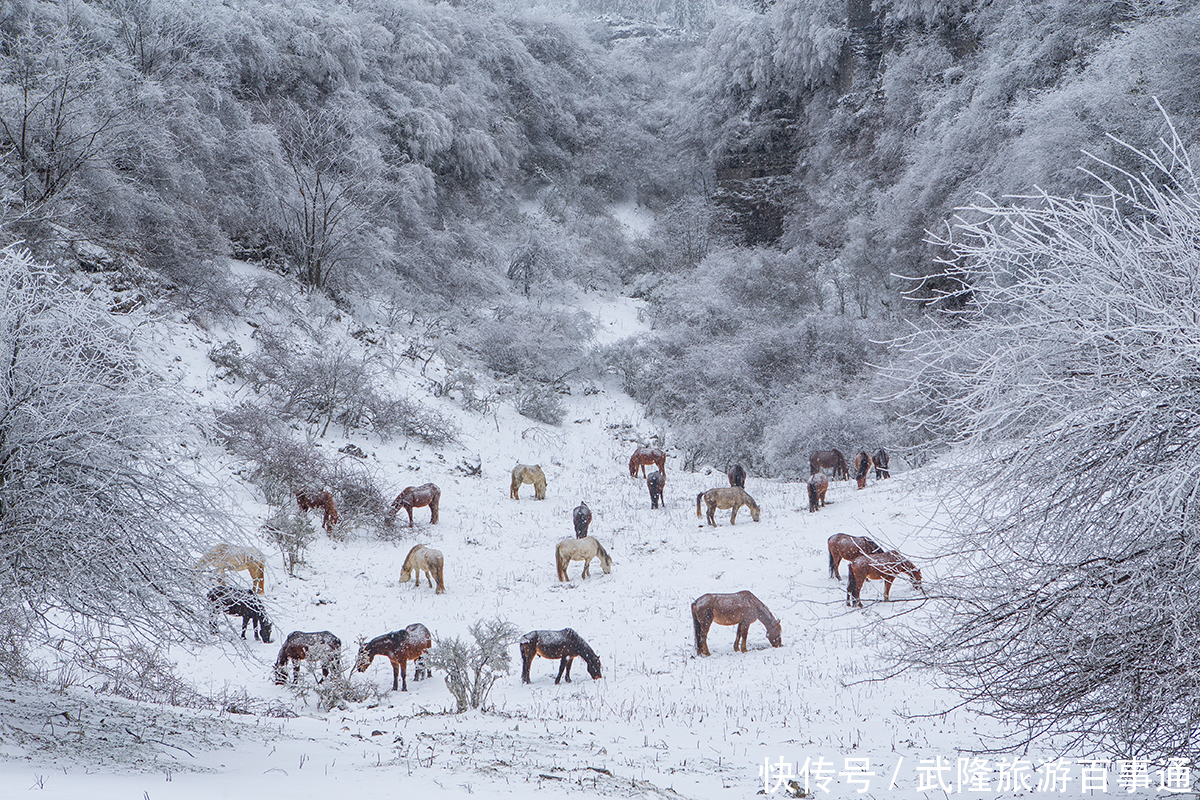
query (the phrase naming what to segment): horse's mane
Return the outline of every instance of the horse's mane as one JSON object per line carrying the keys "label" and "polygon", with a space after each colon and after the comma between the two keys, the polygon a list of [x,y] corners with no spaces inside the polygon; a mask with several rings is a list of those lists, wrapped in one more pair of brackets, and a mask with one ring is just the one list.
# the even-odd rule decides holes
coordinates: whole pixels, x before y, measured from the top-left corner
{"label": "horse's mane", "polygon": [[407,555],[402,567],[403,570],[411,570],[415,565],[415,555],[420,548],[424,547],[424,545],[418,544],[413,546]]}
{"label": "horse's mane", "polygon": [[767,619],[771,620],[769,627],[774,627],[780,622],[763,602],[752,593],[748,592],[747,593],[759,617],[766,624]]}

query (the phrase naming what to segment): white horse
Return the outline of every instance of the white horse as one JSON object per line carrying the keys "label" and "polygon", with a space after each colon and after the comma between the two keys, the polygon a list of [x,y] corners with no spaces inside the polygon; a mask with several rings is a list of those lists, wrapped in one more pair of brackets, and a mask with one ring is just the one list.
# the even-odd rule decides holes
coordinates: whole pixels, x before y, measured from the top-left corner
{"label": "white horse", "polygon": [[567,574],[568,566],[571,561],[581,561],[585,562],[581,578],[589,577],[590,567],[590,561],[594,558],[599,558],[602,569],[605,574],[609,574],[611,570],[612,559],[596,539],[590,535],[582,538],[575,538],[563,539],[556,547],[556,563],[559,581],[569,581]]}
{"label": "white horse", "polygon": [[409,552],[403,564],[400,579],[401,584],[409,581],[414,570],[416,574],[416,587],[420,586],[421,572],[425,574],[431,588],[436,580],[437,587],[435,594],[445,593],[443,571],[444,562],[442,553],[438,550],[420,544],[413,547]]}

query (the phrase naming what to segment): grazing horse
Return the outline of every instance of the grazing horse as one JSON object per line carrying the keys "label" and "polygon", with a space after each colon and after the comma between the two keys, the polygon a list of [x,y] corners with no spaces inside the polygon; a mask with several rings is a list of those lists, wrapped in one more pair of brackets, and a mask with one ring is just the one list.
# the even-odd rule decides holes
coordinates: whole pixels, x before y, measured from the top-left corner
{"label": "grazing horse", "polygon": [[828,489],[829,481],[828,477],[823,470],[819,470],[811,476],[807,483],[808,496],[809,500],[809,512],[818,512],[818,508],[826,505],[826,494]]}
{"label": "grazing horse", "polygon": [[246,639],[246,630],[248,623],[253,622],[252,631],[256,640],[271,644],[272,625],[261,599],[252,591],[240,588],[221,585],[213,588],[207,594],[207,599],[214,610],[233,616],[242,616],[241,638]]}
{"label": "grazing horse", "polygon": [[513,469],[510,490],[510,496],[514,499],[519,499],[518,491],[522,484],[527,483],[534,485],[535,500],[545,500],[547,480],[539,465],[531,465],[517,464]]}
{"label": "grazing horse", "polygon": [[647,447],[638,447],[631,456],[629,462],[629,469],[631,477],[637,477],[639,466],[642,471],[642,476],[646,477],[646,466],[654,465],[665,475],[665,467],[666,455],[663,449]]}
{"label": "grazing horse", "polygon": [[612,561],[609,555],[594,537],[588,536],[583,538],[572,538],[564,539],[556,546],[556,566],[559,581],[568,581],[568,569],[570,561],[583,561],[585,565],[581,575],[582,580],[590,575],[590,561],[594,558],[599,558],[603,574],[610,574]]}
{"label": "grazing horse", "polygon": [[841,479],[849,479],[849,470],[844,456],[837,448],[825,451],[815,451],[810,457],[810,474],[815,474],[819,469],[826,468],[830,470],[830,475],[834,480]]}
{"label": "grazing horse", "polygon": [[573,523],[576,537],[581,539],[588,536],[588,531],[592,518],[592,514],[586,503],[581,501],[580,505],[573,510]]}
{"label": "grazing horse", "polygon": [[329,631],[311,632],[294,631],[288,635],[279,652],[274,668],[274,680],[277,685],[287,684],[287,666],[290,659],[294,666],[293,682],[298,683],[301,663],[310,659],[317,661],[321,667],[323,677],[327,678],[331,668],[340,674],[340,639]]}
{"label": "grazing horse", "polygon": [[739,464],[735,463],[728,472],[727,476],[731,487],[745,488],[746,473],[743,467]]}
{"label": "grazing horse", "polygon": [[418,487],[407,487],[396,497],[391,506],[390,517],[394,517],[402,509],[406,510],[410,519],[410,527],[413,527],[413,509],[428,506],[431,512],[430,524],[438,524],[439,516],[440,488],[432,483],[428,483]]}
{"label": "grazing horse", "polygon": [[318,491],[306,488],[296,491],[296,497],[299,508],[306,512],[310,510],[319,508],[323,510],[322,526],[328,534],[337,523],[339,518],[332,494],[328,491]]}
{"label": "grazing horse", "polygon": [[550,659],[561,659],[558,672],[554,682],[557,686],[563,677],[570,683],[570,671],[574,658],[578,656],[584,659],[590,676],[594,679],[601,678],[601,664],[598,656],[576,631],[568,627],[559,631],[545,630],[530,631],[522,637],[519,643],[522,660],[522,683],[530,683],[530,668],[535,655]]}
{"label": "grazing horse", "polygon": [[843,533],[837,533],[829,537],[827,545],[829,553],[829,576],[840,580],[839,564],[842,560],[851,561],[861,555],[880,553],[884,552],[882,548],[870,538],[863,536],[853,536]]}
{"label": "grazing horse", "polygon": [[197,561],[198,568],[210,568],[218,570],[218,580],[223,586],[227,570],[247,570],[252,579],[254,591],[259,594],[265,593],[265,557],[262,552],[252,547],[219,542]]}
{"label": "grazing horse", "polygon": [[444,561],[442,553],[425,545],[417,544],[409,551],[403,564],[399,582],[404,583],[409,581],[411,576],[415,571],[415,585],[419,589],[421,573],[424,572],[430,587],[433,588],[435,579],[437,586],[435,594],[445,593],[444,582]]}
{"label": "grazing horse", "polygon": [[912,562],[906,559],[897,551],[861,555],[848,563],[847,605],[862,606],[860,595],[863,585],[869,580],[884,580],[884,602],[889,601],[890,588],[895,578],[902,574],[907,574],[911,580],[915,589],[924,593],[921,582],[921,572]]}
{"label": "grazing horse", "polygon": [[655,470],[650,472],[646,479],[651,501],[651,505],[652,509],[658,509],[663,502],[663,493],[666,480],[665,476],[661,471]]}
{"label": "grazing horse", "polygon": [[707,505],[707,521],[712,526],[716,526],[714,515],[715,509],[723,509],[732,508],[730,524],[735,524],[737,514],[742,505],[749,506],[753,522],[758,522],[760,518],[760,508],[749,494],[739,487],[718,487],[698,494],[696,501],[697,517],[701,516],[701,503],[702,499]]}
{"label": "grazing horse", "polygon": [[707,643],[708,631],[713,623],[724,625],[737,625],[734,646],[735,651],[747,652],[748,629],[754,621],[761,621],[767,629],[768,640],[773,647],[782,647],[781,622],[773,616],[765,604],[749,591],[728,594],[705,594],[696,599],[691,605],[697,654],[704,656],[710,655]]}
{"label": "grazing horse", "polygon": [[881,447],[873,456],[873,460],[875,468],[875,475],[877,480],[890,478],[889,465],[889,459],[887,451]]}
{"label": "grazing horse", "polygon": [[858,453],[855,457],[855,465],[854,476],[859,490],[865,488],[868,474],[872,466],[872,457],[864,450]]}
{"label": "grazing horse", "polygon": [[356,662],[356,670],[361,673],[366,671],[376,656],[383,655],[389,659],[393,668],[393,691],[397,690],[403,678],[402,691],[407,691],[407,662],[418,658],[431,647],[432,641],[429,630],[422,624],[414,623],[401,630],[391,632],[374,638],[360,646]]}

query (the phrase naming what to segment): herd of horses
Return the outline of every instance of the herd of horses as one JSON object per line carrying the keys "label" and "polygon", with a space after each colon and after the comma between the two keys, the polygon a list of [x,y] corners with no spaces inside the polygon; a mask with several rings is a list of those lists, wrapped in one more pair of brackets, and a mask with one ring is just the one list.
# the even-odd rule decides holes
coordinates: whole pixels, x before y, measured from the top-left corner
{"label": "herd of horses", "polygon": [[[271,644],[273,625],[260,597],[264,592],[265,557],[256,548],[220,543],[203,555],[197,566],[217,572],[218,584],[207,595],[214,612],[242,617],[242,639],[249,626],[256,640]],[[920,570],[896,550],[886,551],[870,538],[838,533],[828,538],[829,574],[840,582],[840,563],[847,563],[846,605],[862,607],[861,590],[868,580],[882,580],[884,602],[896,577],[907,576],[918,591],[923,591]],[[748,630],[755,621],[763,623],[771,646],[782,647],[781,621],[750,590],[724,594],[708,592],[691,603],[696,654],[710,656],[707,639],[712,624],[736,626],[734,651],[747,652]],[[407,662],[417,663],[414,681],[428,675],[422,656],[433,644],[431,633],[422,623],[416,623],[361,643],[354,668],[364,673],[378,655],[388,658],[393,668],[393,690],[407,691]],[[600,657],[575,630],[569,629],[531,631],[519,640],[523,683],[529,683],[531,663],[536,656],[560,661],[555,683],[570,681],[572,659],[582,657],[593,680],[601,677]],[[824,506],[830,480],[854,478],[860,490],[874,467],[876,480],[890,478],[888,453],[882,448],[870,455],[865,449],[855,454],[853,474],[841,450],[814,451],[809,460],[811,473],[807,483],[810,513]],[[273,668],[275,683],[286,684],[289,663],[293,668],[292,681],[298,681],[302,663],[312,662],[327,678],[331,670],[341,672],[341,640],[330,631],[294,631],[286,637]],[[589,577],[591,560],[598,560],[605,575],[611,572],[612,558],[590,531],[592,512],[584,501],[571,513],[575,536],[561,540],[554,551],[558,581],[569,581],[568,568],[572,561],[583,561],[582,579]],[[716,527],[715,511],[731,509],[730,525],[734,525],[740,508],[747,507],[754,522],[760,521],[760,507],[746,491],[747,471],[735,462],[727,472],[728,484],[696,494],[696,517],[706,505],[708,525]],[[419,589],[422,572],[437,595],[445,592],[443,554],[427,545],[417,544],[408,553],[401,568],[400,584],[413,579]],[[661,507],[666,478],[666,453],[658,447],[637,447],[629,461],[630,477],[638,477],[639,467],[650,492],[652,510]],[[390,506],[389,524],[403,508],[414,526],[413,508],[430,508],[430,524],[438,524],[441,491],[434,483],[403,489]],[[322,526],[329,532],[339,519],[331,491],[302,489],[295,493],[300,510],[322,510]],[[519,487],[532,483],[537,501],[546,498],[547,479],[540,465],[516,464],[511,473],[510,497],[519,500]],[[253,580],[253,591],[224,584],[228,570],[247,570]]]}

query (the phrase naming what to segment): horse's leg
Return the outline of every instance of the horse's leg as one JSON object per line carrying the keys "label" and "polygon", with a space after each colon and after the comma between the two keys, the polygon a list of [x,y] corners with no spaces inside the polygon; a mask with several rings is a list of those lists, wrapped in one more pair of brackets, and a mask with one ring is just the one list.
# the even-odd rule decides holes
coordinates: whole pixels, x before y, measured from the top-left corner
{"label": "horse's leg", "polygon": [[888,603],[889,599],[890,588],[894,579],[895,575],[883,575],[884,587],[884,601]]}
{"label": "horse's leg", "polygon": [[559,684],[568,665],[568,658],[564,655],[560,661],[559,669],[554,682],[557,686]]}
{"label": "horse's leg", "polygon": [[567,683],[571,683],[570,673],[573,663],[574,655],[570,655],[565,657],[566,663],[566,667],[565,680]]}
{"label": "horse's leg", "polygon": [[735,504],[732,509],[730,522],[733,526],[735,523],[737,514],[740,509],[740,504]]}
{"label": "horse's leg", "polygon": [[406,510],[410,519],[410,527],[414,526],[413,514],[413,510],[411,506],[406,506]]}
{"label": "horse's leg", "polygon": [[715,516],[716,504],[712,503],[707,505],[707,520],[710,526],[716,527]]}
{"label": "horse's leg", "polygon": [[590,573],[590,564],[591,558],[587,558],[583,560],[585,564],[583,571],[581,575],[581,579],[584,579],[588,577]]}
{"label": "horse's leg", "polygon": [[747,646],[749,623],[744,621],[738,623],[735,639],[734,648],[735,652],[739,651],[739,642],[740,644],[740,651],[744,653],[747,652]]}
{"label": "horse's leg", "polygon": [[241,633],[241,638],[246,639],[246,631],[247,625],[250,621],[250,615],[243,615],[243,623]]}

